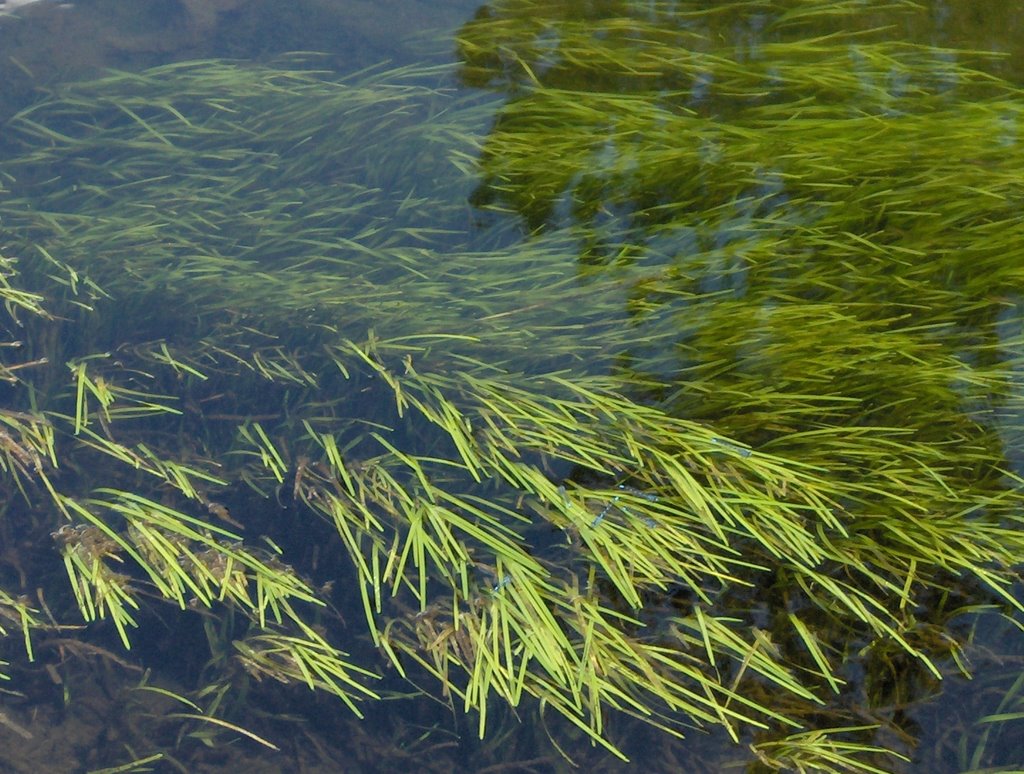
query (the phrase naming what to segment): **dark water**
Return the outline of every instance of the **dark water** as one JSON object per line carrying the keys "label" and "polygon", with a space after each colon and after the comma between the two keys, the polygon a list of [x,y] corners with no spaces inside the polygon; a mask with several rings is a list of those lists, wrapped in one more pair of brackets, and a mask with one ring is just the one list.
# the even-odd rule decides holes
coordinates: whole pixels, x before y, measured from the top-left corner
{"label": "dark water", "polygon": [[[453,35],[475,16],[497,11],[471,2],[268,2],[256,0],[122,2],[98,0],[64,5],[45,1],[18,9],[16,17],[0,19],[0,117],[7,117],[37,99],[41,88],[114,69],[133,71],[177,61],[220,58],[265,61],[288,51],[324,52],[323,67],[352,74],[369,67],[459,63]],[[571,769],[549,741],[548,729],[529,715],[495,707],[490,736],[477,741],[475,721],[439,704],[414,707],[397,700],[408,685],[391,679],[384,682],[395,700],[366,707],[367,720],[355,722],[328,699],[287,697],[265,711],[293,718],[294,738],[281,754],[238,742],[198,763],[180,763],[179,771],[375,771],[404,766],[411,770],[557,771]],[[893,662],[893,693],[874,702],[886,707],[891,743],[924,763],[893,766],[906,771],[1010,771],[1024,766],[1024,737],[1017,717],[986,732],[977,719],[1016,711],[1005,699],[1021,673],[1022,654],[1017,633],[1003,624],[983,627],[973,636],[974,679],[933,680],[917,666]],[[1024,2],[962,0],[958,2],[921,2],[918,12],[889,12],[883,3],[865,3],[855,23],[877,38],[1002,54],[986,66],[1005,80],[1024,87]],[[117,733],[96,720],[113,716],[122,684],[111,655],[81,661],[97,666],[96,676],[64,678],[63,687],[36,686],[51,702],[37,707],[30,739],[13,723],[0,729],[21,752],[12,756],[11,771],[29,771],[27,760],[39,765],[41,740],[61,736],[58,771],[115,766],[81,747],[98,743],[116,746]],[[694,732],[680,742],[638,723],[617,728],[617,741],[633,763],[621,764],[560,727],[558,737],[568,756],[599,771],[690,771],[757,770],[756,760],[721,734]],[[172,640],[159,636],[137,642],[138,661],[158,672],[196,676],[209,658],[207,621],[173,619],[166,626],[180,626]],[[773,3],[764,2],[759,13],[723,11],[713,27],[746,62],[763,61]],[[514,87],[498,78],[487,83],[466,73],[445,83],[496,107],[517,97]],[[646,4],[554,2],[545,7],[553,21],[598,18]],[[318,542],[327,543],[330,530],[297,532],[283,524],[265,531],[289,555],[302,553]],[[628,91],[629,81],[608,84],[598,72],[567,72],[561,85],[581,89],[605,87]],[[703,291],[744,293],[743,279],[726,267],[705,279]],[[697,84],[689,108],[725,114],[732,108],[721,94],[706,95]],[[481,237],[481,247],[513,247],[527,230],[516,225]],[[770,208],[785,208],[784,185],[767,180],[756,198]],[[358,626],[361,614],[356,594],[340,591],[337,598],[348,626]],[[524,207],[522,219],[530,224],[572,219],[565,209],[537,214]],[[258,510],[259,502],[237,492],[231,511]],[[728,233],[742,233],[753,214],[738,211]],[[822,36],[844,29],[850,18],[822,21]],[[1016,312],[1006,311],[1009,339],[1019,322],[1019,294]],[[372,648],[357,645],[354,656],[373,659]],[[143,705],[138,711],[155,714],[168,708]],[[477,112],[473,131],[489,124]],[[894,72],[891,92],[900,92],[899,73]],[[965,616],[960,636],[976,623]],[[913,695],[899,694],[906,684],[917,688]],[[609,226],[610,242],[624,238]],[[112,637],[103,653],[118,649]],[[905,681],[901,671],[921,671]],[[415,185],[417,181],[402,180],[395,187]]]}

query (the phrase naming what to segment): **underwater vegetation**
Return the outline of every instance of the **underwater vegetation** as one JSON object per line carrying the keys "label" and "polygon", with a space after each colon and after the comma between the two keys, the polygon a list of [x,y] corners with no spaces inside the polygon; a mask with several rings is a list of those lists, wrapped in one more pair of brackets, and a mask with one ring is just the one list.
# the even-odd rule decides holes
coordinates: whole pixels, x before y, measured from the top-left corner
{"label": "underwater vegetation", "polygon": [[[756,770],[880,772],[956,759],[962,770],[1008,765],[996,748],[1020,719],[1020,677],[978,692],[997,699],[932,749],[921,746],[908,714],[992,654],[1020,668],[1024,374],[1024,186],[1020,88],[997,73],[988,55],[890,40],[879,28],[915,3],[596,3],[586,17],[530,2],[493,3],[460,32],[460,70],[411,68],[338,77],[307,54],[270,63],[186,62],[62,87],[6,122],[0,132],[0,297],[4,298],[0,424],[2,670],[14,692],[46,639],[99,643],[123,657],[198,628],[204,648],[180,720],[273,746],[274,724],[247,715],[240,697],[266,686],[305,686],[362,715],[383,701],[430,694],[471,719],[484,739],[513,707],[521,720],[538,717],[564,756],[626,756],[636,720],[672,740],[678,761],[705,731],[724,741],[718,759]],[[119,763],[182,755],[170,745],[118,753]],[[736,28],[758,30],[756,45],[734,46]]]}

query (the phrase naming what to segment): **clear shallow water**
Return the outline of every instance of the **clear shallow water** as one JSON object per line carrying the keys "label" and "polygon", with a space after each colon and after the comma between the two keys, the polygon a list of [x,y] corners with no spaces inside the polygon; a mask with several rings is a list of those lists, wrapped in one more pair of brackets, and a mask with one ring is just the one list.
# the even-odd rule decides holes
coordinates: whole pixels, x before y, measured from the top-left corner
{"label": "clear shallow water", "polygon": [[[70,9],[36,8],[0,31],[20,51],[21,75],[7,79],[12,105],[29,99],[25,69],[41,80],[59,79],[83,66],[133,68],[201,57],[260,58],[298,48],[330,51],[333,68],[355,72],[387,58],[392,65],[448,61],[455,46],[436,43],[435,31],[455,30],[477,10],[473,6],[409,4],[355,6],[315,3],[283,13],[273,5],[227,3],[212,13],[170,3],[151,6],[146,14],[128,13],[116,3],[81,3]],[[449,754],[448,743],[461,745],[453,760],[501,759],[503,748],[513,770],[525,770],[531,747],[544,751],[532,765],[539,771],[565,766],[546,744],[546,732],[532,722],[520,729],[511,715],[495,726],[510,729],[476,745],[472,722],[444,711],[434,717],[428,710],[384,703],[369,710],[370,719],[362,732],[325,710],[311,737],[362,739],[359,768],[373,771],[372,751],[387,734],[366,738],[358,735],[391,724],[400,749],[409,750],[411,757]],[[937,45],[1006,52],[1006,58],[986,66],[1016,83],[1021,83],[1021,36],[1015,33],[1022,7],[1015,3],[934,3],[915,15],[868,12],[859,24],[866,29],[890,25],[895,38]],[[958,720],[948,705],[972,705],[966,725],[979,716],[971,703],[980,685],[988,686],[989,672],[982,672],[974,683],[948,681],[941,686],[923,675],[907,682],[918,687],[914,696],[898,695],[906,683],[895,678],[889,696],[885,685],[864,688],[878,692],[873,704],[892,720],[892,733],[914,731],[918,751],[949,744],[947,754],[927,757],[931,771],[940,759],[950,772],[967,769],[972,755],[953,753],[949,730]],[[738,196],[732,212],[711,237],[699,231],[663,232],[648,246],[652,254],[686,253],[711,238],[713,248],[726,248],[743,238],[753,219],[787,208],[784,185],[772,171],[772,159],[759,159],[766,170],[755,193]],[[647,729],[629,729],[620,743],[639,769],[654,771],[690,770],[701,759],[707,771],[722,770],[723,761],[746,758],[721,739],[693,734],[679,744]],[[771,17],[771,3],[765,3],[763,14],[728,14],[712,24],[715,33],[733,41],[739,60],[770,64],[766,18]],[[581,256],[581,266],[601,265],[601,258],[628,244],[633,234],[623,224],[630,214],[629,203],[605,208],[598,241],[602,248]],[[706,271],[700,291],[743,298],[747,292],[747,277],[722,259]],[[689,107],[712,114],[728,114],[733,108],[709,77],[694,87]],[[609,87],[597,74],[571,68],[532,73],[575,88]],[[154,668],[171,664],[186,675],[202,657],[161,652],[158,642],[148,654],[144,642],[138,649]],[[679,324],[677,313],[687,306],[669,301],[640,322],[658,333]],[[513,224],[479,236],[482,242],[514,247],[523,232],[513,217],[498,214],[495,221]],[[576,216],[571,195],[543,218],[525,205],[523,217],[569,227]],[[1018,760],[1013,734],[987,739],[989,754],[1002,763]],[[592,753],[584,742],[568,753],[586,757],[591,767],[613,770],[625,766]],[[194,628],[179,635],[196,654],[207,648],[202,632]],[[664,375],[679,365],[656,363],[661,354],[639,352],[638,359],[656,361],[648,369]],[[572,21],[579,9],[573,5],[552,7],[552,18]],[[905,86],[895,71],[886,91],[898,99]],[[614,165],[618,149],[609,141],[599,164]],[[993,681],[1012,658],[993,659]],[[470,293],[475,285],[470,275],[452,283]],[[876,99],[873,82],[864,81],[865,101]],[[301,553],[305,535],[291,536],[292,550]],[[343,609],[346,619],[358,620],[359,606]],[[269,771],[289,765],[268,757]],[[284,531],[271,537],[284,546],[290,537]],[[394,187],[416,188],[417,183],[398,179]],[[841,19],[820,31],[831,32],[847,23]],[[629,78],[611,85],[628,93]],[[525,76],[513,71],[506,80],[513,84]],[[602,315],[604,323],[627,319]],[[894,662],[893,672],[911,668]]]}

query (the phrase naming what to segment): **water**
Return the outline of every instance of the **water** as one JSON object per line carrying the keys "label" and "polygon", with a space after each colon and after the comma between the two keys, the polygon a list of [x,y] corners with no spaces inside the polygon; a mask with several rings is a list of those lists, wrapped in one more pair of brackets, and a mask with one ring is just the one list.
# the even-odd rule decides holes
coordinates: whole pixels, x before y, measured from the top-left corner
{"label": "water", "polygon": [[[712,717],[705,732],[655,697],[649,706],[686,739],[608,711],[606,737],[632,760],[625,764],[557,716],[553,687],[543,719],[528,696],[514,712],[496,697],[487,704],[487,735],[477,740],[477,717],[430,674],[484,661],[468,628],[503,606],[524,611],[549,581],[566,631],[597,600],[621,616],[633,647],[664,647],[741,694],[723,703],[761,702],[811,728],[879,726],[841,739],[890,747],[909,759],[864,756],[866,762],[891,771],[1011,770],[1024,764],[1018,735],[1020,642],[1007,599],[985,580],[1019,530],[1020,392],[1019,94],[1024,68],[1021,2],[837,3],[830,14],[811,2],[575,4],[162,2],[140,5],[101,1],[28,4],[0,22],[0,116],[10,119],[48,89],[113,68],[133,73],[164,66],[141,87],[126,76],[4,124],[0,247],[62,313],[58,324],[21,313],[9,323],[9,440],[29,411],[48,410],[60,439],[56,485],[125,535],[160,509],[127,510],[125,491],[196,520],[197,532],[171,564],[224,582],[205,604],[196,586],[176,605],[142,606],[129,654],[108,622],[68,631],[42,629],[46,600],[62,624],[82,621],[49,533],[62,523],[21,446],[6,446],[7,469],[27,483],[29,509],[9,482],[2,588],[25,595],[42,620],[29,666],[12,615],[4,657],[17,670],[0,724],[9,771],[38,770],[44,738],[65,770],[100,770],[161,753],[160,770],[560,770],[574,762],[598,770],[709,771],[800,762],[779,728],[740,727],[736,745]],[[304,692],[290,652],[259,660],[257,627],[241,612],[255,587],[261,568],[290,568],[328,606],[301,612],[353,664],[381,673],[358,721],[335,696]],[[522,473],[474,475],[473,450],[513,427],[514,396],[567,401],[543,416],[568,438],[522,441]],[[411,532],[438,512],[403,508],[401,490],[454,506],[469,553],[462,570],[438,538],[436,574],[418,574]],[[633,436],[644,452],[563,453],[619,431],[611,399],[594,400],[570,428],[572,391],[559,383],[606,379],[637,406]],[[366,581],[401,563],[409,572],[380,596],[412,681],[401,680],[365,627],[376,603]],[[388,525],[340,537],[330,506],[343,470],[366,486],[359,518]],[[879,600],[910,648],[826,600],[837,590]],[[821,707],[785,693],[770,667],[781,659],[816,691]],[[711,521],[740,556],[717,576],[694,568],[720,550]],[[660,412],[665,437],[687,441],[673,470],[643,409]],[[686,476],[734,504],[705,518]],[[578,667],[615,680],[629,662],[589,656]],[[228,58],[235,65],[197,65],[191,85],[173,63]],[[985,523],[963,550],[955,524],[970,517]],[[459,377],[503,375],[496,397]],[[509,526],[530,550],[505,552],[498,523]],[[659,554],[697,558],[668,571],[644,562]],[[653,580],[631,601],[630,579],[649,571]],[[136,566],[139,599],[159,596]],[[305,82],[277,70],[325,72]],[[120,390],[108,412],[105,385]]]}

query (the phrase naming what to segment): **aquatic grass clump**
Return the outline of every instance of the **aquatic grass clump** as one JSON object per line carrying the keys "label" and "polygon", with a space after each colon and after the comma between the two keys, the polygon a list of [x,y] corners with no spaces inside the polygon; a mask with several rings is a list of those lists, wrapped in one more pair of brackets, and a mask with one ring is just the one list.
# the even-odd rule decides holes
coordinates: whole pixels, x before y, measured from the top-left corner
{"label": "aquatic grass clump", "polygon": [[[536,229],[568,229],[580,234],[583,260],[596,270],[632,278],[631,321],[639,343],[622,352],[620,363],[631,394],[670,407],[676,415],[704,419],[756,448],[806,463],[846,489],[840,499],[844,534],[821,535],[842,559],[817,566],[812,583],[787,570],[779,579],[787,607],[833,610],[835,593],[857,606],[888,595],[904,628],[924,634],[913,614],[915,591],[951,589],[966,574],[979,578],[1003,605],[1020,608],[1013,584],[1019,564],[1018,338],[1005,321],[1015,318],[1020,259],[1020,90],[988,73],[983,55],[888,42],[876,31],[790,41],[785,33],[793,12],[826,13],[823,3],[779,3],[777,16],[746,2],[717,8],[739,29],[758,18],[766,32],[756,44],[731,47],[717,16],[686,4],[655,5],[658,22],[628,7],[595,9],[586,20],[546,17],[533,7],[505,5],[467,25],[460,40],[467,62],[464,78],[513,95],[483,148],[478,203],[518,215]],[[916,649],[904,632],[877,638]],[[605,76],[589,77],[588,63],[597,61]],[[844,8],[859,25],[871,14]],[[558,116],[558,137],[547,130],[552,114]],[[779,605],[755,596],[747,606]],[[593,48],[609,57],[575,55]]]}
{"label": "aquatic grass clump", "polygon": [[[31,659],[33,634],[70,621],[108,619],[125,647],[155,626],[156,612],[201,618],[211,653],[193,703],[227,724],[241,708],[216,700],[267,681],[332,692],[357,712],[390,690],[387,667],[475,716],[481,735],[499,723],[501,705],[534,707],[616,754],[631,746],[624,714],[679,736],[693,726],[720,730],[744,760],[795,770],[889,771],[911,747],[885,742],[899,722],[887,705],[913,703],[927,685],[967,669],[973,638],[957,627],[976,610],[1019,616],[1020,511],[1018,266],[1016,88],[939,50],[885,43],[876,33],[801,39],[805,19],[858,13],[859,4],[790,3],[773,17],[771,57],[717,43],[717,20],[765,11],[758,2],[642,13],[627,5],[590,25],[496,10],[466,28],[461,43],[514,82],[512,101],[458,97],[436,87],[441,73],[389,72],[344,81],[297,60],[266,66],[192,62],[65,88],[5,125],[0,244],[7,333],[25,346],[0,349],[10,396],[0,443],[9,503],[2,529],[56,542],[73,595],[34,565],[3,583],[45,589],[45,599],[7,592],[0,605]],[[502,58],[539,23],[559,41],[539,62]],[[861,87],[884,82],[894,67],[911,83],[896,94]]]}

